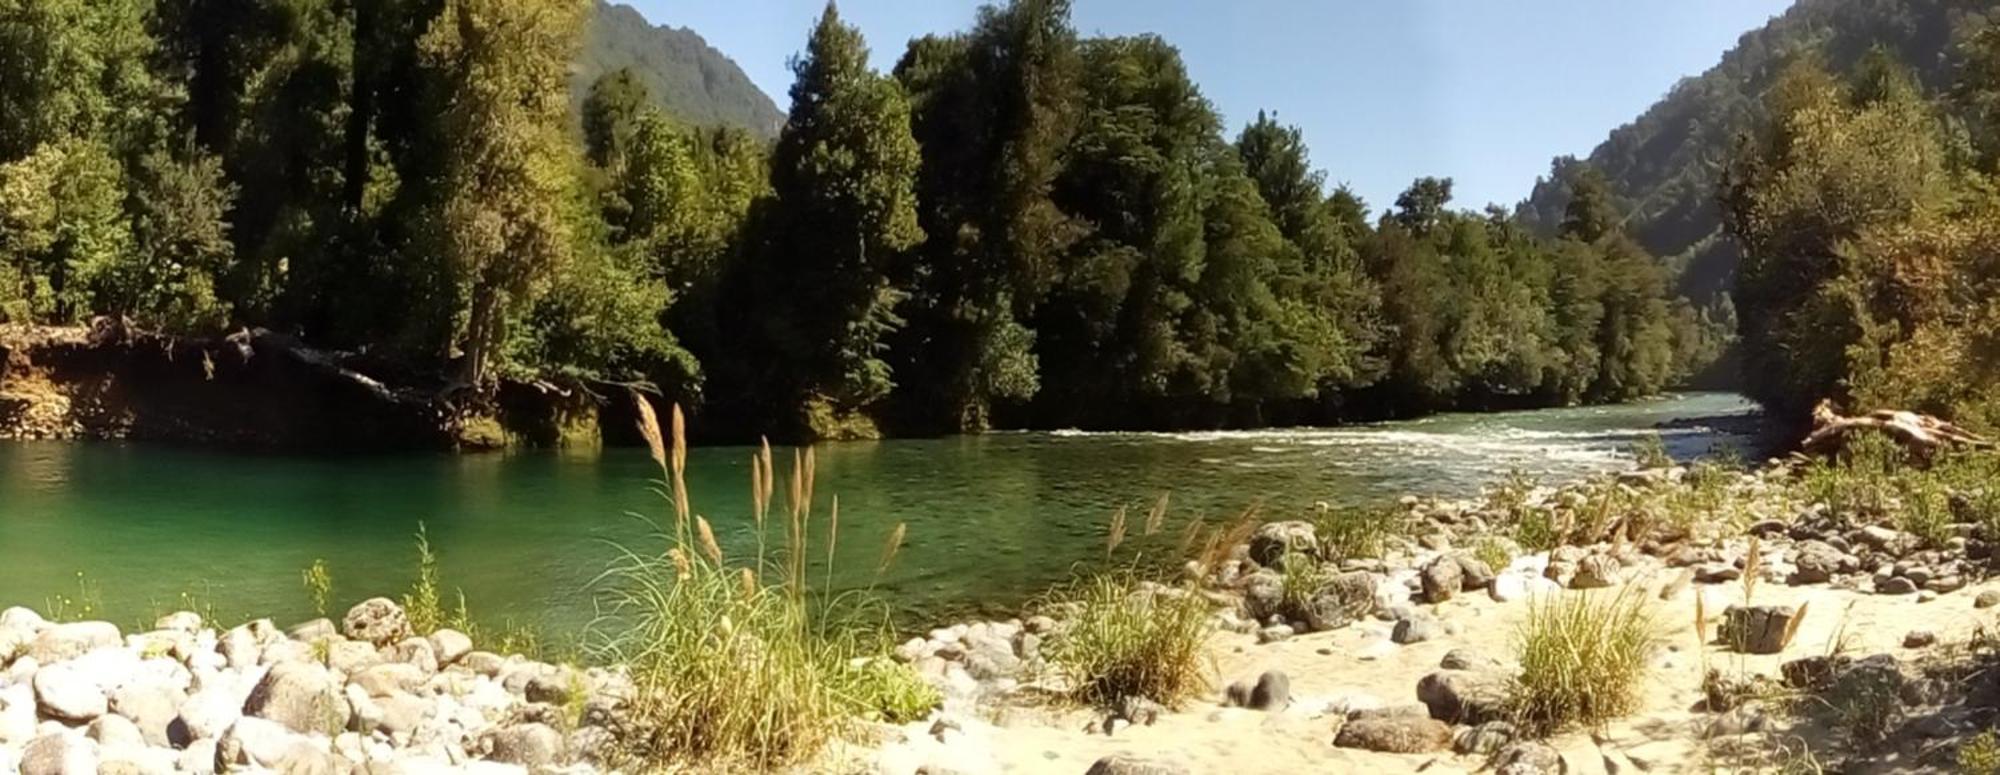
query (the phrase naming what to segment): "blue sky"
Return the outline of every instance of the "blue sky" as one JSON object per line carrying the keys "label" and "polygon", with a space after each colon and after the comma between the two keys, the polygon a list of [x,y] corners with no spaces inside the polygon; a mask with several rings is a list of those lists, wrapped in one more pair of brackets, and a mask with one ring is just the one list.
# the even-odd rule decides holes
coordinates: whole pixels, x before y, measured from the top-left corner
{"label": "blue sky", "polygon": [[[1275,110],[1283,121],[1301,126],[1315,160],[1334,183],[1347,182],[1379,210],[1418,176],[1454,177],[1457,206],[1477,208],[1488,202],[1513,203],[1523,198],[1556,154],[1584,155],[1613,128],[1635,117],[1679,80],[1709,68],[1739,37],[1790,5],[1787,0],[1075,0],[1074,24],[1085,34],[1157,33],[1180,48],[1194,78],[1225,117],[1231,136],[1260,109]],[[784,110],[790,78],[785,61],[801,47],[824,0],[629,0],[654,23],[690,27],[736,61]],[[842,0],[841,13],[867,36],[877,66],[888,70],[913,36],[968,28],[979,3],[973,0]]]}

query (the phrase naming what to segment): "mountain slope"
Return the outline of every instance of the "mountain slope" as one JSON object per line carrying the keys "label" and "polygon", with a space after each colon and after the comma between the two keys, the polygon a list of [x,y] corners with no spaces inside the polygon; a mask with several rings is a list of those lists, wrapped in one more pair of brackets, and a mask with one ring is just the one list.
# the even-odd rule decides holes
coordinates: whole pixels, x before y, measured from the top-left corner
{"label": "mountain slope", "polygon": [[612,5],[599,1],[588,26],[584,48],[571,74],[572,99],[579,105],[598,76],[622,67],[631,67],[644,83],[654,101],[676,117],[693,125],[741,127],[763,138],[774,137],[784,117],[770,97],[761,92],[736,63],[712,47],[691,29],[652,25],[639,12],[627,5]]}
{"label": "mountain slope", "polygon": [[[1583,161],[1601,170],[1627,216],[1627,230],[1678,275],[1680,291],[1700,303],[1727,289],[1738,259],[1737,248],[1724,236],[1716,192],[1736,136],[1761,118],[1763,96],[1793,56],[1815,56],[1835,73],[1846,73],[1876,45],[1912,70],[1928,90],[1947,88],[1955,66],[1954,42],[1993,14],[1993,3],[1964,0],[1802,0],[1763,27],[1748,33],[1706,73],[1681,80],[1669,94],[1628,125],[1618,128]],[[1544,233],[1553,232],[1571,195],[1569,181],[1583,163],[1571,157],[1559,157],[1516,212],[1524,222]]]}

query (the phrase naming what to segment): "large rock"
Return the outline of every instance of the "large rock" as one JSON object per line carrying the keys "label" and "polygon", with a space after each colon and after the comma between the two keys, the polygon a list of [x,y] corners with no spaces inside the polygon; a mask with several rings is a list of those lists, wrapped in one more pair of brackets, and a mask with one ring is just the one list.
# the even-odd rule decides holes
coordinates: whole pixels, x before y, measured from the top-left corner
{"label": "large rock", "polygon": [[242,716],[244,695],[228,686],[214,686],[201,689],[190,696],[180,705],[176,718],[168,725],[168,738],[174,745],[184,746],[201,739],[216,740]]}
{"label": "large rock", "polygon": [[167,731],[179,713],[179,707],[187,699],[184,692],[166,683],[143,681],[121,687],[113,693],[109,706],[111,711],[130,720],[140,732],[148,746],[167,746],[172,742]]}
{"label": "large rock", "polygon": [[286,756],[295,745],[306,742],[310,739],[273,721],[249,716],[245,716],[230,726],[216,742],[215,760],[218,771],[234,769],[242,765],[272,768]]}
{"label": "large rock", "polygon": [[1260,565],[1272,567],[1289,551],[1314,556],[1319,552],[1315,527],[1306,521],[1285,521],[1264,524],[1253,533],[1248,543],[1249,557]]}
{"label": "large rock", "polygon": [[15,685],[0,688],[0,747],[11,745],[20,746],[36,736],[37,717],[36,700],[31,685]]}
{"label": "large rock", "polygon": [[400,605],[386,598],[377,597],[359,603],[349,610],[343,621],[343,632],[349,638],[370,643],[379,648],[388,646],[409,637],[412,633],[406,614]]}
{"label": "large rock", "polygon": [[1278,670],[1271,670],[1261,674],[1249,692],[1245,706],[1253,709],[1273,712],[1283,710],[1291,701],[1289,678],[1287,674]]}
{"label": "large rock", "polygon": [[97,621],[86,621],[54,625],[42,630],[28,649],[28,655],[44,666],[75,658],[95,649],[119,646],[123,641],[119,629],[109,622]]}
{"label": "large rock", "polygon": [[1464,569],[1457,559],[1449,555],[1439,555],[1424,566],[1419,574],[1423,597],[1426,602],[1437,603],[1448,601],[1458,594],[1464,588]]}
{"label": "large rock", "polygon": [[520,765],[532,771],[537,771],[554,765],[561,759],[563,743],[561,734],[547,724],[530,723],[501,728],[488,734],[485,740],[490,747],[490,758],[497,762]]}
{"label": "large rock", "polygon": [[29,742],[23,750],[20,763],[20,775],[96,775],[99,768],[95,744],[79,734],[66,730],[42,735]]}
{"label": "large rock", "polygon": [[1478,724],[1506,718],[1506,696],[1512,679],[1503,673],[1487,670],[1440,670],[1427,675],[1419,681],[1416,690],[1418,700],[1428,708],[1432,718],[1455,724]]}
{"label": "large rock", "polygon": [[1494,580],[1496,571],[1485,562],[1469,555],[1463,554],[1452,555],[1460,566],[1462,578],[1462,589],[1466,591],[1473,591],[1487,588]]}
{"label": "large rock", "polygon": [[1338,747],[1351,748],[1390,753],[1423,753],[1447,750],[1452,744],[1452,728],[1442,721],[1425,717],[1396,716],[1349,720],[1341,726],[1334,743]]}
{"label": "large rock", "polygon": [[350,718],[350,709],[342,693],[340,685],[326,669],[311,663],[288,662],[273,665],[251,692],[243,706],[244,715],[276,722],[296,732],[317,732],[331,736],[347,726]]}
{"label": "large rock", "polygon": [[59,663],[42,668],[35,675],[32,681],[38,706],[43,715],[75,725],[86,723],[104,714],[108,709],[108,698],[92,676],[69,663]]}
{"label": "large rock", "polygon": [[1302,613],[1307,624],[1315,631],[1326,631],[1344,627],[1355,619],[1368,615],[1373,608],[1380,577],[1376,574],[1365,571],[1354,571],[1337,575],[1330,579],[1313,594]]}
{"label": "large rock", "polygon": [[1718,640],[1738,652],[1753,654],[1777,654],[1786,646],[1797,610],[1791,606],[1742,606],[1732,605],[1725,610],[1723,620],[1718,630]]}
{"label": "large rock", "polygon": [[119,715],[111,714],[101,716],[91,722],[85,731],[85,736],[105,748],[130,747],[144,748],[147,744],[143,735],[133,722]]}
{"label": "large rock", "polygon": [[1144,758],[1129,754],[1112,754],[1099,759],[1086,771],[1085,775],[1189,775],[1189,769],[1179,764],[1158,759]]}
{"label": "large rock", "polygon": [[1788,583],[1795,585],[1815,584],[1829,582],[1836,574],[1858,570],[1858,560],[1823,541],[1815,540],[1806,540],[1795,545],[1794,570],[1788,578]]}

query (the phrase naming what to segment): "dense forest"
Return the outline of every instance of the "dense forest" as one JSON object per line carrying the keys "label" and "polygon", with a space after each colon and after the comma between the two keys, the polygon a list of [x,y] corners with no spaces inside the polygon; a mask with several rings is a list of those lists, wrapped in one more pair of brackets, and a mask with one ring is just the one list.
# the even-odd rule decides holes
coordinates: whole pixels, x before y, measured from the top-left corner
{"label": "dense forest", "polygon": [[[1634,198],[1591,166],[1567,171],[1558,214],[1454,208],[1449,178],[1417,179],[1382,215],[1315,169],[1298,130],[1266,114],[1231,133],[1165,40],[1079,36],[1063,0],[1019,0],[981,10],[969,31],[914,39],[890,73],[871,70],[864,38],[829,5],[794,62],[789,114],[774,141],[661,111],[643,73],[621,68],[596,76],[578,105],[568,91],[593,7],[582,0],[44,0],[0,10],[0,318],[66,324],[110,314],[165,331],[208,335],[251,325],[290,333],[389,380],[482,396],[502,379],[647,382],[730,433],[826,436],[946,432],[997,427],[1195,427],[1338,421],[1440,410],[1617,401],[1650,394],[1703,370],[1729,345],[1740,316],[1754,352],[1784,354],[1763,376],[1800,391],[1848,384],[1793,376],[1804,360],[1765,323],[1816,289],[1762,287],[1796,281],[1783,260],[1816,261],[1822,248],[1896,236],[1856,222],[1803,242],[1783,214],[1801,174],[1782,126],[1746,149],[1726,188],[1734,236],[1772,264],[1746,263],[1743,313],[1716,297],[1687,302],[1623,210]],[[1882,330],[1871,317],[1865,336],[1893,355],[1898,337],[1947,338],[1960,329],[1911,318]],[[1971,161],[1940,156],[1941,178],[1966,179]],[[1869,111],[1842,87],[1828,100]]]}

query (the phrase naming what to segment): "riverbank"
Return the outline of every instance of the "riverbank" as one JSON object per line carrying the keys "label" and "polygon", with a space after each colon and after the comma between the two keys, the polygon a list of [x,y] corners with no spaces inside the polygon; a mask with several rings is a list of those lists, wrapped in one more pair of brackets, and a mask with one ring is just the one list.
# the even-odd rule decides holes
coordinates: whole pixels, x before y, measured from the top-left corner
{"label": "riverbank", "polygon": [[[1747,473],[1709,464],[1652,467],[1556,488],[1519,481],[1476,498],[1406,497],[1393,511],[1312,513],[1303,520],[1218,524],[1184,577],[1139,583],[1109,607],[1061,593],[1017,619],[946,626],[894,648],[889,657],[937,689],[938,706],[901,724],[855,719],[824,753],[792,767],[811,772],[1285,772],[1326,765],[1389,772],[1688,772],[1738,768],[1943,769],[1995,742],[1978,736],[2000,698],[1985,632],[2000,586],[1989,574],[2000,538],[1991,460],[1969,460],[1926,471],[1885,466],[1768,465]],[[441,762],[580,771],[601,767],[635,726],[628,669],[580,669],[482,651],[449,630],[407,637],[393,604],[380,599],[357,606],[339,627],[318,621],[282,633],[266,621],[215,631],[187,613],[160,619],[156,631],[123,637],[107,623],[44,626],[17,609],[0,621],[0,755],[42,768],[41,762],[128,759],[147,772],[169,764],[315,762],[401,762],[405,772]],[[1543,668],[1521,649],[1531,633],[1562,639],[1546,614],[1565,605],[1644,605],[1648,647],[1616,690],[1631,695],[1614,716],[1586,724],[1523,712],[1522,692]],[[1205,611],[1193,661],[1202,681],[1170,697],[1080,702],[1075,628],[1106,609],[1149,610],[1190,599]],[[1111,535],[1150,533],[1152,520],[1135,514]],[[169,701],[141,706],[135,685]],[[164,724],[164,745],[147,735]]]}

